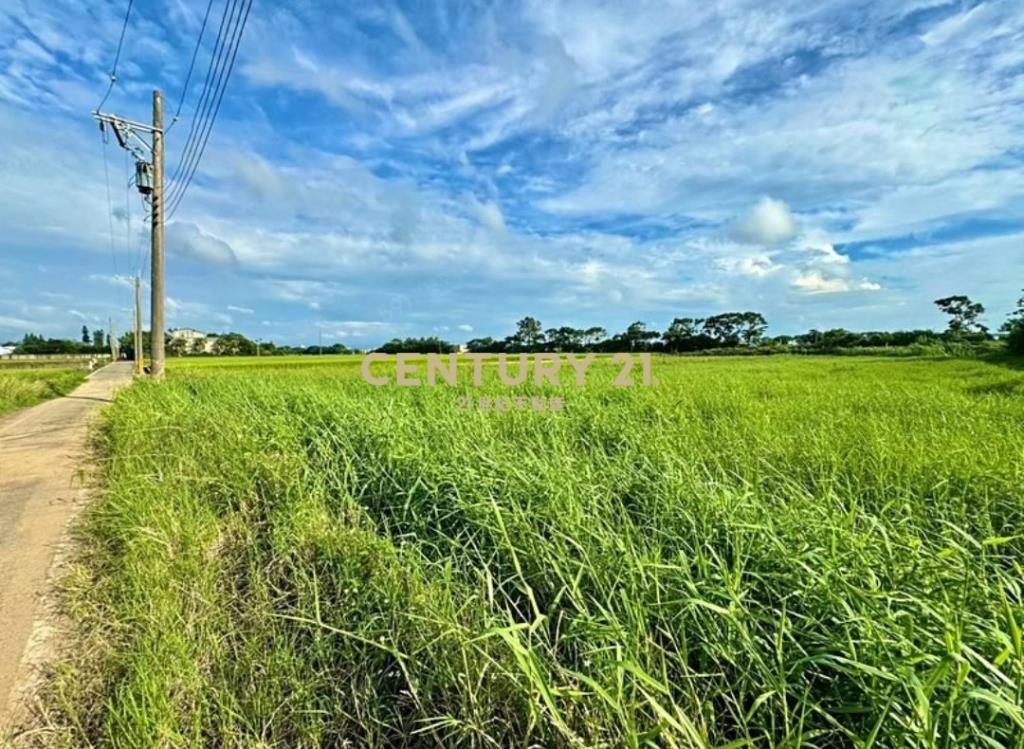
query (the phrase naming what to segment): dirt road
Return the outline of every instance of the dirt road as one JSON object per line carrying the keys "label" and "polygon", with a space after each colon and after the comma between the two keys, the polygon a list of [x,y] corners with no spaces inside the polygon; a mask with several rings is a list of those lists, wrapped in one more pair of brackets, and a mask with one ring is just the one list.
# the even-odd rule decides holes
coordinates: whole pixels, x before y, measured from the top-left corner
{"label": "dirt road", "polygon": [[28,677],[30,668],[23,660],[46,584],[55,549],[62,539],[70,518],[85,493],[78,472],[85,453],[88,421],[99,408],[109,403],[115,390],[131,381],[131,362],[117,362],[97,371],[72,393],[0,419],[0,736],[7,719],[13,717],[18,700],[13,687]]}

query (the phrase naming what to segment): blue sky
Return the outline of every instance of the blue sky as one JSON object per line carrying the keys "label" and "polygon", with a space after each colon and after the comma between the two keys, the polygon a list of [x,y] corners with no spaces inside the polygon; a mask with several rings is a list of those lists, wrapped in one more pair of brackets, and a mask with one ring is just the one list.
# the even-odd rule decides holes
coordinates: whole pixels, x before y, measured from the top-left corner
{"label": "blue sky", "polygon": [[[761,310],[776,333],[840,326],[855,329],[943,326],[932,299],[963,292],[986,304],[993,327],[1009,312],[1024,282],[1024,3],[831,0],[680,2],[324,2],[255,0],[239,59],[200,171],[168,229],[168,324],[297,343],[337,340],[359,348],[396,336],[439,334],[453,340],[510,334],[516,319],[531,313],[547,325],[622,327],[639,318],[660,329],[673,318],[742,309]],[[105,147],[90,113],[103,94],[124,11],[123,0],[6,0],[0,20],[0,341],[25,334],[75,335],[82,324],[130,324],[131,280],[147,245],[139,196],[126,191],[128,163],[114,142]],[[136,0],[115,88],[105,108],[133,119],[148,120],[151,89],[162,88],[174,112],[206,2]],[[168,135],[168,165],[177,163],[213,39],[208,33],[182,118]]]}

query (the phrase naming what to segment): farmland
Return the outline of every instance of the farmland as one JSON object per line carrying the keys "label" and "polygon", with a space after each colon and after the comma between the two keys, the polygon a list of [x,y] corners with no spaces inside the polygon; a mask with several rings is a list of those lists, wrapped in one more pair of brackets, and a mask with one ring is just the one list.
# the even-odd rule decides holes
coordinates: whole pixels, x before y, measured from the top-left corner
{"label": "farmland", "polygon": [[[602,360],[583,388],[521,385],[515,393],[562,395],[564,412],[456,410],[456,398],[472,387],[372,387],[360,379],[358,358],[173,361],[166,384],[140,382],[118,395],[100,432],[101,494],[78,528],[83,550],[63,580],[67,607],[82,637],[49,686],[46,740],[53,745],[398,746],[1020,746],[1024,736],[1024,568],[1024,372],[1009,366],[954,359],[779,358],[654,358],[657,387],[612,388],[615,369]],[[488,367],[482,393],[508,394]]]}
{"label": "farmland", "polygon": [[0,364],[0,416],[15,409],[33,405],[47,399],[67,394],[83,381],[88,373],[87,369],[66,364],[60,367],[37,367],[29,368],[4,364]]}

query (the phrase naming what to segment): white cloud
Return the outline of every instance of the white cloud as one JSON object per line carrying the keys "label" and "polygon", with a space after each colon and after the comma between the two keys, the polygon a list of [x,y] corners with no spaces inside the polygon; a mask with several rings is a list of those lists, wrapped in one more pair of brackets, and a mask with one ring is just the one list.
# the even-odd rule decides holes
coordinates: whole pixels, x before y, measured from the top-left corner
{"label": "white cloud", "polygon": [[323,336],[338,338],[377,336],[388,334],[394,330],[394,324],[384,321],[374,321],[346,320],[344,321],[325,321],[316,323],[316,327],[323,331]]}
{"label": "white cloud", "polygon": [[176,221],[166,226],[167,253],[211,264],[218,265],[235,265],[239,262],[236,254],[229,244],[221,239],[205,232],[195,224]]}
{"label": "white cloud", "polygon": [[465,332],[473,332],[473,326],[468,324],[461,324],[457,326],[458,330]]}
{"label": "white cloud", "polygon": [[796,235],[796,224],[788,206],[785,202],[765,196],[734,226],[734,235],[741,241],[754,244],[777,244],[787,241]]}
{"label": "white cloud", "polygon": [[793,278],[792,286],[804,292],[812,294],[836,293],[849,291],[850,285],[846,279],[837,277],[825,277],[821,271],[813,270],[798,274]]}
{"label": "white cloud", "polygon": [[730,274],[758,278],[764,278],[782,270],[783,266],[775,264],[769,255],[759,255],[757,256],[727,257],[716,260],[716,266]]}
{"label": "white cloud", "polygon": [[251,315],[255,313],[255,310],[246,307],[231,305],[227,305],[228,310],[242,314]]}
{"label": "white cloud", "polygon": [[[133,289],[135,283],[132,277],[124,275],[116,275],[88,274],[87,280],[116,286],[124,288]],[[149,286],[144,279],[143,284]]]}
{"label": "white cloud", "polygon": [[478,216],[482,224],[497,234],[504,234],[506,230],[506,225],[503,213],[499,205],[494,202],[475,203],[475,205]]}

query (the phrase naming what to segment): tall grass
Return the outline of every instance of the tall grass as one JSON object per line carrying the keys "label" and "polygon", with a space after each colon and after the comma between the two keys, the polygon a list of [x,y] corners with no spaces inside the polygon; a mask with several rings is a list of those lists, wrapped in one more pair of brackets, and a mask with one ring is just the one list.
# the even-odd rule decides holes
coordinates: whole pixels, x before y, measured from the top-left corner
{"label": "tall grass", "polygon": [[88,374],[87,370],[79,368],[57,369],[0,369],[0,415],[24,407],[30,406],[50,398],[66,395],[82,383]]}
{"label": "tall grass", "polygon": [[1024,375],[980,362],[770,358],[655,361],[656,388],[613,389],[608,366],[583,389],[564,388],[565,412],[459,413],[453,389],[370,388],[352,366],[176,367],[163,387],[142,382],[116,399],[103,432],[105,491],[81,529],[86,549],[66,581],[69,608],[84,638],[52,685],[50,744],[131,746],[597,746],[620,747],[857,746],[953,747],[1024,746],[1022,552],[1024,548]]}

